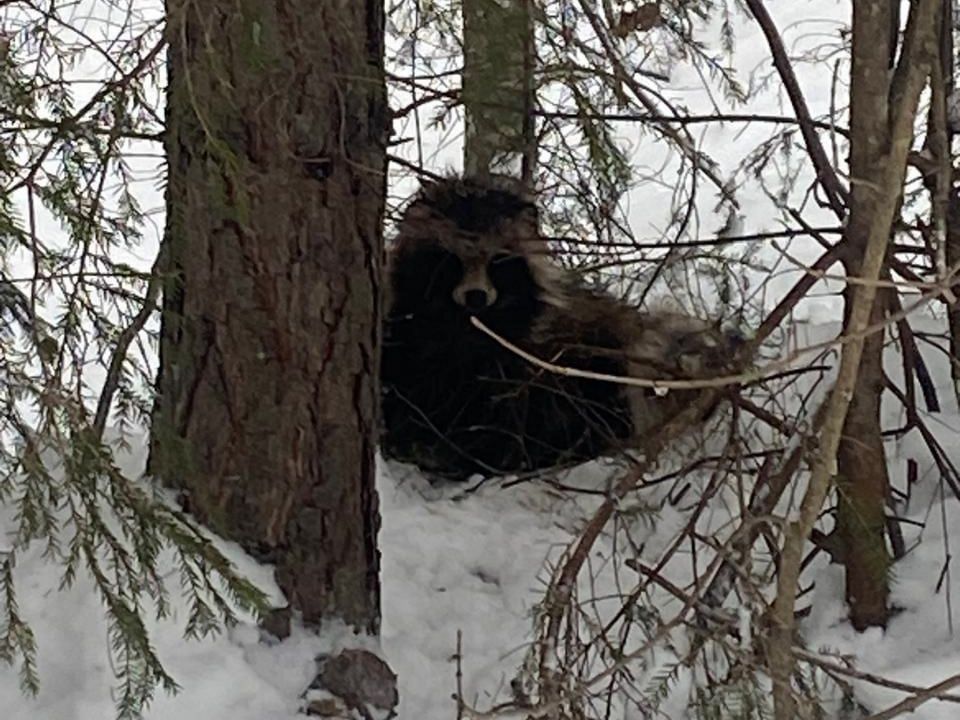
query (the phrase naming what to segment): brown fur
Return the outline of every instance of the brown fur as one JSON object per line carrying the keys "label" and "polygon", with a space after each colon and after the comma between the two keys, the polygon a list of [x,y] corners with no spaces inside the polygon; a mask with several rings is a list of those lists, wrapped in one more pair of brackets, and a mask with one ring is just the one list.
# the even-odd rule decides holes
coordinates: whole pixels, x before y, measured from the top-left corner
{"label": "brown fur", "polygon": [[455,178],[426,186],[406,211],[388,261],[389,287],[383,377],[386,427],[385,452],[440,474],[459,476],[473,472],[492,474],[547,467],[571,460],[581,460],[628,446],[690,402],[696,391],[673,391],[659,397],[651,389],[555,375],[522,360],[469,324],[473,314],[496,333],[544,360],[600,373],[658,379],[701,377],[718,371],[727,351],[725,337],[702,320],[675,313],[638,311],[614,296],[589,290],[576,276],[555,264],[538,232],[535,205],[514,192]]}

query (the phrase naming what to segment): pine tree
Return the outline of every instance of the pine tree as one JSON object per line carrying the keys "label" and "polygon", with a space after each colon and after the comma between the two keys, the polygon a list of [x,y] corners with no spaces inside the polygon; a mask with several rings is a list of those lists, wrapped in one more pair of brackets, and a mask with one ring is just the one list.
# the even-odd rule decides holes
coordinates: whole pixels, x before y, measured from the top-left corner
{"label": "pine tree", "polygon": [[379,522],[374,477],[380,325],[381,226],[385,191],[386,100],[382,65],[383,13],[382,2],[270,4],[169,0],[167,6],[169,49],[166,148],[169,166],[165,275],[157,403],[149,468],[168,484],[180,488],[190,511],[206,524],[276,567],[276,576],[289,601],[309,624],[334,615],[357,627],[376,631],[379,615],[377,530]]}

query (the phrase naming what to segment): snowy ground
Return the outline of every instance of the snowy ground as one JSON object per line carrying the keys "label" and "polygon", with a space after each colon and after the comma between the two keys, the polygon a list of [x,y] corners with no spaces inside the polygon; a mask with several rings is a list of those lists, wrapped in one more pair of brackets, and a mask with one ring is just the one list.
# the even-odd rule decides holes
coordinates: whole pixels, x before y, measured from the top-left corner
{"label": "snowy ground", "polygon": [[[379,478],[382,515],[383,650],[400,679],[400,718],[453,718],[456,634],[462,631],[465,696],[482,708],[503,697],[531,635],[531,610],[542,595],[545,559],[556,556],[595,501],[584,495],[569,496],[533,483],[503,489],[491,484],[465,496],[462,486],[433,487],[409,467],[381,464]],[[902,487],[906,459],[920,462],[920,480],[913,488],[909,516],[926,527],[905,526],[910,555],[895,567],[894,601],[902,608],[886,632],[855,633],[845,620],[841,571],[820,561],[804,577],[816,581],[812,613],[801,625],[809,649],[854,655],[858,668],[926,687],[960,671],[960,639],[949,632],[947,589],[957,598],[960,580],[953,572],[936,593],[950,542],[949,528],[960,521],[960,503],[948,496],[942,505],[936,474],[919,439],[912,435],[887,445],[894,481]],[[184,607],[169,620],[151,625],[154,643],[168,669],[184,689],[174,697],[159,695],[147,716],[152,720],[292,720],[299,706],[298,696],[312,677],[312,656],[350,637],[341,629],[329,627],[320,639],[299,630],[281,644],[263,642],[253,623],[243,623],[225,636],[199,643],[181,640]],[[13,670],[0,671],[0,706],[4,720],[107,720],[114,712],[110,691],[114,681],[108,658],[103,609],[84,577],[69,591],[58,591],[59,573],[35,550],[20,557],[17,572],[22,611],[38,635],[42,689],[36,700],[21,696]],[[927,352],[940,394],[948,408],[930,423],[958,464],[960,416],[950,398],[946,364]],[[643,558],[654,559],[684,520],[684,511],[666,504],[644,550]],[[874,711],[904,697],[899,692],[858,684],[858,698]],[[581,486],[600,486],[611,469],[595,463],[571,471],[565,480]],[[240,568],[264,587],[272,587],[269,571],[227,546]],[[931,702],[912,716],[928,720],[956,718],[956,704]],[[689,678],[681,677],[668,717],[680,720]],[[134,475],[143,464],[142,446],[124,459],[124,468]],[[834,327],[811,327],[804,331],[810,341],[828,337]],[[896,425],[899,409],[891,402],[885,412],[889,426]],[[663,491],[645,493],[650,503],[663,501]],[[609,552],[609,537],[598,546],[598,556]],[[0,533],[9,528],[8,515],[0,521]],[[673,580],[684,582],[682,567]]]}
{"label": "snowy ground", "polygon": [[[465,696],[483,708],[502,695],[531,637],[531,613],[543,590],[545,559],[556,557],[594,503],[588,496],[565,496],[533,483],[504,490],[491,485],[462,498],[460,488],[435,489],[407,468],[381,465],[379,480],[382,517],[383,650],[400,679],[400,718],[437,720],[454,717],[455,665],[451,662],[458,630],[462,631]],[[818,562],[803,579],[816,581],[812,612],[801,627],[810,649],[853,654],[860,668],[926,687],[960,671],[960,640],[950,632],[948,597],[958,598],[960,578],[949,573],[937,593],[946,557],[952,552],[949,528],[959,522],[960,503],[949,497],[941,504],[937,474],[925,448],[914,434],[887,446],[893,480],[902,487],[908,458],[920,463],[920,482],[913,488],[909,516],[925,526],[905,528],[910,555],[895,567],[894,600],[903,609],[886,632],[855,633],[846,622],[842,578],[837,568]],[[342,630],[327,628],[322,640],[301,631],[279,644],[263,643],[254,625],[245,622],[225,636],[204,642],[184,642],[181,637],[185,608],[168,620],[151,626],[155,647],[183,691],[175,697],[158,696],[148,715],[151,720],[277,720],[293,718],[299,706],[298,696],[312,677],[312,656],[345,639]],[[18,557],[17,573],[21,610],[37,634],[42,688],[36,700],[21,696],[15,671],[0,666],[0,719],[5,720],[107,720],[115,713],[103,608],[84,577],[69,591],[58,591],[59,575],[37,548]],[[850,13],[846,2],[769,3],[791,53],[801,53],[827,40],[836,42],[839,25]],[[769,128],[728,124],[705,129],[696,138],[727,174],[769,132]],[[946,410],[929,421],[955,463],[960,464],[960,415],[952,402],[948,370],[935,354],[927,352]],[[662,188],[642,188],[632,196],[630,217],[640,239],[656,239],[666,219],[654,213],[670,206]],[[741,191],[746,231],[777,228],[778,212],[754,185]],[[741,18],[736,63],[744,74],[769,65],[768,50],[753,28]],[[713,109],[692,69],[679,68],[667,95],[693,111]],[[828,111],[830,100],[824,65],[798,65],[798,73],[814,115]],[[647,539],[644,556],[655,557],[685,518],[682,511],[667,505]],[[857,696],[871,709],[882,709],[904,695],[860,683]],[[801,315],[822,322],[839,317],[835,298],[810,302]],[[930,702],[911,716],[923,720],[957,718],[957,704]],[[785,112],[776,93],[768,89],[739,112]],[[608,470],[596,464],[575,470],[570,481],[601,487]],[[271,587],[270,573],[232,549],[239,567],[263,586]],[[775,301],[797,276],[795,271],[775,277],[768,294]],[[633,148],[652,167],[663,162],[648,142]],[[145,457],[141,447],[123,461],[130,473],[137,475]],[[705,193],[702,237],[717,229],[707,207],[715,200]],[[790,251],[803,261],[813,258],[814,244],[796,242]],[[892,402],[886,409],[887,427],[898,426],[899,409]],[[455,148],[435,160],[439,170],[458,154]],[[0,511],[0,538],[11,528],[9,516]],[[805,342],[828,336],[828,328],[817,327]],[[814,213],[805,217],[812,224],[831,221]],[[889,370],[899,383],[896,358],[890,357]],[[686,687],[683,679],[676,688],[681,697]],[[605,538],[599,552],[610,550]]]}
{"label": "snowy ground", "polygon": [[[511,491],[481,491],[461,500],[459,487],[439,492],[409,470],[381,466],[379,482],[383,520],[383,645],[391,664],[400,675],[402,699],[401,717],[451,717],[454,666],[448,660],[455,650],[457,629],[464,634],[466,688],[494,692],[502,676],[510,672],[530,628],[529,610],[536,597],[538,571],[548,551],[568,536],[559,526],[571,503],[524,487]],[[153,640],[162,659],[184,691],[173,699],[159,695],[149,718],[264,720],[294,717],[299,705],[298,696],[311,680],[312,656],[336,643],[343,630],[328,629],[322,640],[299,631],[279,645],[263,644],[255,625],[244,622],[224,637],[204,642],[184,642],[181,637],[185,607],[168,621],[152,624]],[[0,671],[0,705],[3,719],[89,720],[111,718],[114,711],[110,690],[115,681],[108,660],[103,608],[85,578],[68,591],[58,591],[59,571],[41,557],[39,548],[18,558],[17,579],[22,613],[35,629],[40,650],[41,693],[33,700],[21,697],[13,670]],[[231,556],[261,587],[272,588],[269,569],[258,566],[233,547]],[[141,447],[125,465],[133,472],[145,457]],[[13,527],[8,515],[0,525],[0,536]]]}

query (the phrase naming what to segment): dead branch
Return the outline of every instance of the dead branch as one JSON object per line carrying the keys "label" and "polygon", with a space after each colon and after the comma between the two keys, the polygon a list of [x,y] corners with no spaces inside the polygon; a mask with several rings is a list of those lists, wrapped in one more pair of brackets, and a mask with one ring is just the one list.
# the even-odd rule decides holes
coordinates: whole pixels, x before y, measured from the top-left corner
{"label": "dead branch", "polygon": [[922,705],[931,700],[941,700],[944,692],[960,684],[960,673],[927,688],[921,692],[897,703],[884,711],[868,716],[865,720],[890,720],[902,714],[911,713]]}
{"label": "dead branch", "polygon": [[816,132],[816,127],[808,108],[798,81],[780,35],[762,0],[746,0],[746,4],[762,29],[773,57],[773,61],[786,90],[797,117],[806,146],[817,173],[817,177],[827,196],[828,203],[836,216],[841,220],[846,216],[847,192],[840,182],[836,170],[829,160]]}
{"label": "dead branch", "polygon": [[[857,330],[847,330],[836,338],[800,348],[780,359],[746,371],[694,380],[668,380],[636,377],[602,373],[556,364],[535,356],[499,335],[474,316],[470,318],[471,324],[512,352],[534,365],[554,374],[656,389],[718,389],[737,384],[752,383],[790,368],[801,357],[836,346],[844,347],[854,342],[861,343],[869,336],[881,332],[942,294],[944,285],[957,283],[955,279],[960,272],[960,265],[950,268],[944,284],[936,282],[928,292],[918,295],[914,304],[875,323],[868,324]],[[808,287],[800,280],[785,299],[766,318],[755,336],[744,345],[743,357],[749,357],[777,325],[772,319],[782,320],[803,294],[800,290]],[[874,295],[880,283],[861,276],[856,283],[859,289]],[[820,260],[832,260],[832,254],[826,253]]]}
{"label": "dead branch", "polygon": [[[716,113],[708,115],[677,115],[671,116],[658,113],[586,113],[538,110],[534,114],[538,116],[553,119],[576,120],[587,119],[608,122],[651,122],[681,125],[694,125],[698,124],[732,122],[800,125],[801,121],[794,117],[753,113]],[[810,122],[814,128],[836,133],[849,138],[849,130],[830,122],[818,121],[811,118]]]}
{"label": "dead branch", "polygon": [[133,319],[130,325],[120,333],[109,364],[101,393],[99,397],[92,428],[97,440],[102,440],[113,398],[119,384],[120,376],[130,345],[139,335],[157,308],[157,303],[162,285],[165,253],[162,247],[154,263],[142,307]]}
{"label": "dead branch", "polygon": [[[914,694],[928,692],[928,688],[905,683],[860,670],[847,665],[842,665],[830,659],[802,648],[796,647],[794,652],[798,659],[817,666],[829,674],[836,674],[858,680],[878,686]],[[938,693],[933,699],[960,704],[960,696]]]}
{"label": "dead branch", "polygon": [[560,630],[564,617],[568,614],[569,605],[580,571],[599,535],[612,516],[620,500],[635,487],[661,450],[673,439],[697,421],[708,408],[717,400],[718,394],[717,390],[706,390],[691,406],[665,424],[646,441],[642,447],[643,459],[616,482],[609,496],[596,510],[575,542],[569,550],[562,565],[551,581],[546,600],[546,628],[540,650],[540,663],[541,703],[549,704],[558,701],[557,681],[552,670],[559,642]]}

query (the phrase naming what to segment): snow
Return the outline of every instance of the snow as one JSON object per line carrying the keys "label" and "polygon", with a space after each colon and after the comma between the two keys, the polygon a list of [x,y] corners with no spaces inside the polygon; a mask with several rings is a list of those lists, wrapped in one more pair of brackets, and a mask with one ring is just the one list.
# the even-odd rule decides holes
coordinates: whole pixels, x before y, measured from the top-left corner
{"label": "snow", "polygon": [[[545,559],[554,560],[599,500],[596,496],[559,492],[542,483],[521,483],[505,489],[497,483],[433,486],[410,467],[379,462],[378,479],[383,524],[381,532],[383,616],[381,650],[399,678],[400,718],[455,718],[456,665],[457,633],[462,635],[464,698],[483,709],[508,698],[509,686],[531,637],[532,615],[546,582]],[[960,522],[960,505],[948,496],[944,505],[946,525],[940,523],[941,497],[922,446],[911,436],[888,445],[894,477],[907,456],[921,460],[921,480],[913,495],[909,516],[926,527],[905,526],[910,556],[895,566],[894,600],[901,609],[886,632],[855,633],[847,622],[840,570],[818,562],[805,579],[817,581],[811,614],[801,625],[809,649],[856,657],[856,668],[925,687],[953,674],[960,668],[960,641],[948,633],[945,592],[960,593],[960,578],[953,572],[944,588],[935,591],[943,567],[945,530]],[[319,637],[296,627],[290,638],[279,643],[263,636],[248,618],[222,636],[204,641],[183,641],[181,634],[186,607],[176,607],[170,619],[148,624],[158,653],[183,690],[173,697],[159,693],[146,716],[152,720],[275,720],[294,718],[313,673],[315,655],[359,642],[375,649],[375,643],[330,624]],[[41,693],[34,700],[21,696],[14,671],[0,671],[0,702],[5,720],[103,720],[114,713],[103,608],[84,576],[70,590],[58,591],[59,573],[35,548],[20,556],[16,572],[22,612],[36,631],[40,652]],[[662,507],[655,526],[647,526],[642,561],[653,564],[687,519],[693,501],[671,505],[666,487],[654,487],[632,500]],[[573,470],[562,480],[578,487],[602,488],[613,468],[597,462]],[[229,543],[220,544],[242,571],[276,596],[269,569],[258,565]],[[872,709],[881,709],[903,697],[903,693],[856,682],[859,700]],[[928,720],[957,717],[954,704],[930,702],[914,716]],[[955,409],[940,415],[939,432],[945,441],[955,438],[960,419]],[[682,674],[669,704],[678,720],[692,679]],[[125,471],[137,475],[146,454],[142,441],[122,458]],[[943,399],[951,384],[944,364],[931,363]],[[672,581],[681,585],[690,579],[689,563],[670,564]],[[594,559],[600,566],[611,553],[612,534],[600,540]],[[744,636],[751,631],[749,615],[737,615]],[[661,648],[655,660],[662,667],[673,655]],[[709,523],[721,524],[728,515],[718,508]],[[946,443],[954,461],[960,463],[960,450]],[[0,530],[11,528],[9,513],[0,522]],[[708,473],[694,473],[694,482],[706,482]],[[595,588],[598,597],[610,588]]]}
{"label": "snow", "polygon": [[[937,585],[944,563],[943,541],[945,528],[935,516],[923,532],[923,543],[894,567],[892,602],[901,609],[885,631],[873,629],[861,634],[856,633],[846,620],[842,571],[834,565],[817,573],[817,590],[812,602],[813,614],[802,626],[811,650],[829,650],[831,654],[855,657],[857,669],[920,687],[931,686],[960,672],[960,639],[950,633],[946,593],[952,592],[955,603],[959,586],[955,572],[948,583],[937,592]],[[854,683],[859,701],[873,710],[882,709],[903,699],[904,693],[860,681]],[[928,720],[949,720],[957,717],[956,703],[933,702],[921,707],[912,717]],[[943,507],[947,516],[947,529],[960,523],[960,507],[955,499],[949,498]],[[908,548],[919,533],[907,537]],[[923,512],[913,518],[922,519]]]}
{"label": "snow", "polygon": [[[469,486],[433,486],[411,468],[381,461],[377,466],[382,519],[381,533],[383,618],[380,647],[399,678],[400,718],[454,718],[457,638],[461,633],[464,699],[485,709],[509,697],[510,683],[532,639],[534,615],[554,563],[600,501],[596,495],[557,492],[548,483],[486,484],[473,492]],[[928,687],[960,671],[960,640],[953,635],[960,574],[951,572],[939,583],[953,544],[949,529],[960,524],[960,504],[941,488],[930,454],[916,431],[886,444],[893,482],[905,491],[907,459],[918,461],[921,470],[905,515],[920,525],[903,524],[909,555],[894,567],[893,600],[901,609],[884,632],[855,633],[847,622],[841,570],[820,558],[805,572],[804,583],[815,582],[810,614],[799,626],[809,650],[854,658],[858,669]],[[297,627],[282,643],[265,638],[249,618],[221,636],[200,641],[182,640],[187,607],[175,601],[170,618],[148,624],[157,652],[182,690],[172,697],[159,692],[147,715],[150,720],[282,720],[294,718],[314,671],[314,656],[349,645],[378,645],[331,622],[319,636]],[[84,575],[69,590],[60,590],[59,570],[35,547],[19,555],[16,574],[21,611],[37,635],[41,689],[36,699],[22,696],[14,669],[0,668],[0,716],[5,720],[103,720],[115,714],[104,609]],[[824,67],[835,59],[813,51],[826,40],[839,44],[838,29],[850,12],[846,2],[818,1],[768,4],[792,54],[811,60],[796,67],[813,116],[827,112],[832,101]],[[689,474],[692,490],[677,504],[669,482],[629,495],[619,510],[638,505],[655,511],[626,528],[642,550],[636,557],[654,565],[687,522],[700,492],[710,481],[709,468]],[[696,130],[696,144],[709,150],[726,178],[743,161],[745,152],[770,136],[770,127],[727,123]],[[960,420],[945,357],[923,346],[944,412],[922,415],[955,464],[960,464]],[[653,182],[631,193],[629,218],[639,240],[658,239],[667,222],[674,188]],[[793,344],[803,347],[830,339],[836,332],[840,300],[822,292],[796,310],[790,332]],[[782,213],[756,183],[745,183],[737,193],[741,208],[724,231],[734,235],[778,227]],[[612,561],[614,542],[624,538],[608,529],[591,556],[598,586],[582,591],[599,599],[637,578]],[[740,17],[735,66],[759,88],[770,70],[767,47],[750,24]],[[694,71],[680,66],[666,91],[670,101],[698,113],[714,109]],[[573,470],[559,478],[567,485],[602,491],[617,468],[597,462]],[[773,248],[766,258],[777,263],[766,288],[768,308],[799,276],[799,271]],[[716,497],[702,521],[702,532],[728,532],[735,491],[727,488]],[[269,568],[256,564],[234,545],[219,543],[245,575],[279,599]],[[669,177],[675,161],[648,139],[637,140],[633,151],[654,174]],[[902,699],[905,693],[854,680],[858,700],[875,711]],[[688,641],[677,632],[671,650],[661,646],[647,654],[649,679],[686,651]],[[682,671],[665,708],[666,717],[680,720],[695,679]],[[781,95],[769,88],[737,112],[789,114]],[[928,702],[911,716],[923,720],[957,718],[956,703]],[[142,436],[130,451],[118,454],[129,476],[139,477],[146,457]],[[726,221],[709,207],[717,198],[703,193],[699,235],[705,235]],[[670,563],[664,575],[681,587],[693,578],[693,562],[684,557]],[[809,239],[780,244],[805,263],[816,257],[820,248]],[[432,168],[441,169],[460,153],[459,138],[453,137],[446,150],[432,156]],[[884,406],[885,427],[902,426],[902,408],[888,396]],[[742,640],[757,632],[749,613],[732,606]],[[807,205],[804,218],[814,226],[836,223],[825,211]],[[650,600],[665,616],[678,602],[660,590]],[[895,383],[904,381],[893,348],[886,364]],[[664,459],[652,475],[666,474],[682,464],[678,457]],[[12,530],[11,512],[0,510],[0,538]],[[934,319],[920,319],[914,326],[930,330],[941,327]],[[810,389],[812,381],[803,378],[792,391],[796,396]],[[432,148],[442,145],[450,128],[438,130]]]}
{"label": "snow", "polygon": [[[451,713],[457,629],[463,633],[465,695],[483,697],[494,691],[510,673],[530,628],[529,613],[538,589],[536,580],[546,554],[569,536],[560,526],[573,501],[520,486],[510,492],[484,488],[463,498],[463,487],[432,488],[413,471],[379,464],[379,484],[383,525],[381,534],[383,599],[382,644],[389,662],[400,675],[401,717],[443,717]],[[249,618],[221,637],[200,642],[185,642],[180,635],[187,608],[177,605],[169,620],[148,623],[155,646],[166,667],[184,690],[173,698],[159,693],[147,716],[152,719],[218,718],[263,720],[295,717],[300,696],[313,677],[313,657],[359,641],[347,629],[327,626],[321,638],[297,628],[284,642],[266,642]],[[16,574],[21,610],[36,632],[40,651],[41,690],[36,700],[21,696],[15,672],[0,672],[0,703],[6,720],[36,718],[89,720],[112,717],[114,710],[110,691],[115,681],[108,660],[104,610],[88,580],[83,575],[72,589],[58,592],[59,569],[45,560],[38,546],[19,557]],[[268,569],[254,563],[228,542],[220,545],[246,575],[278,597]],[[125,469],[133,474],[146,458],[142,442],[124,460]],[[0,524],[3,534],[13,528],[9,512]]]}

